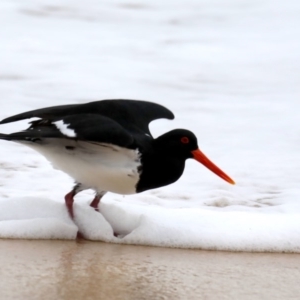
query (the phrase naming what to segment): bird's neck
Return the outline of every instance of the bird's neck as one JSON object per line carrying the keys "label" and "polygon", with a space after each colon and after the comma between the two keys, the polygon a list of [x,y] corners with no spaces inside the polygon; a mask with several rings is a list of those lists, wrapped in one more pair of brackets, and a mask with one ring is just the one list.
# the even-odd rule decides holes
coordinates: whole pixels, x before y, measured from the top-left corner
{"label": "bird's neck", "polygon": [[142,154],[141,159],[142,165],[141,169],[140,178],[136,188],[138,192],[142,192],[146,190],[160,187],[168,185],[178,180],[181,176],[184,170],[185,164],[185,158],[178,159],[178,157],[173,157],[171,153],[162,153],[159,151],[155,151],[152,153],[146,153]]}

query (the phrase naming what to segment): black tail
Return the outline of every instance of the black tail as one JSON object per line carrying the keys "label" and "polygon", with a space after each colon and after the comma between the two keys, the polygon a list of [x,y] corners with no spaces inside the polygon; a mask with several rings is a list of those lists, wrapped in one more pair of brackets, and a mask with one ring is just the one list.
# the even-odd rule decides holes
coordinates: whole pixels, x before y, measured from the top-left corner
{"label": "black tail", "polygon": [[0,140],[10,140],[12,139],[8,136],[10,135],[0,133]]}
{"label": "black tail", "polygon": [[31,127],[27,130],[22,131],[9,134],[4,134],[0,133],[0,140],[4,140],[18,142],[37,142],[44,138],[59,138],[63,137],[59,130],[58,130],[52,126],[46,127],[48,126],[43,126],[45,127],[37,128],[33,128]]}
{"label": "black tail", "polygon": [[17,142],[21,141],[34,142],[40,139],[37,137],[33,137],[27,134],[26,135],[26,131],[22,132],[20,132],[9,134],[4,134],[0,133],[0,140],[4,140]]}

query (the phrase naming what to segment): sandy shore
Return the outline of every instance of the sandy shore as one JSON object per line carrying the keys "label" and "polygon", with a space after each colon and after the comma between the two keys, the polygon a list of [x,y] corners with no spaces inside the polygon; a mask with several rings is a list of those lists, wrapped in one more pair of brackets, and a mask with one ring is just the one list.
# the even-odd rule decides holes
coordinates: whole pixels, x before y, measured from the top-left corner
{"label": "sandy shore", "polygon": [[0,299],[44,299],[131,299],[260,299],[299,299],[300,291],[300,269],[299,265],[300,255],[296,254],[277,254],[237,253],[191,250],[186,250],[109,244],[97,242],[6,240],[0,240]]}

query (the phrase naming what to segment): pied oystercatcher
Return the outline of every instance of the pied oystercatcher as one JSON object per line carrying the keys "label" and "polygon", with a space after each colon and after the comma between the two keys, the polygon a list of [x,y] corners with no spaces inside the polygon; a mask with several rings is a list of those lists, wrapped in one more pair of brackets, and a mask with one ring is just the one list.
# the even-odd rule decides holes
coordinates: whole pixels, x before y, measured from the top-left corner
{"label": "pied oystercatcher", "polygon": [[171,184],[180,178],[184,170],[186,159],[193,158],[229,183],[234,184],[233,180],[209,160],[198,148],[196,136],[190,131],[183,129],[176,129],[166,133],[154,139],[149,130],[148,126],[151,121],[161,118],[174,119],[173,113],[166,108],[156,103],[134,100],[117,100],[98,101],[82,104],[64,105],[44,108],[23,113],[1,120],[1,124],[37,117],[39,119],[30,122],[30,127],[26,130],[10,134],[0,134],[0,139],[17,142],[30,147],[44,155],[56,168],[70,175],[75,181],[75,187],[64,197],[69,214],[73,218],[73,206],[74,196],[81,191],[92,188],[96,194],[90,205],[98,211],[98,205],[100,200],[106,192],[112,192],[120,194],[133,194]]}

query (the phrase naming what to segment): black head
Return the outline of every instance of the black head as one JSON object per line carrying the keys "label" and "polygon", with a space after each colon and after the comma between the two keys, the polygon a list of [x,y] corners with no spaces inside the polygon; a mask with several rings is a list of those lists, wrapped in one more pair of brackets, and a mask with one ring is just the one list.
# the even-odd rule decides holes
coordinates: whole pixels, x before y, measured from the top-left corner
{"label": "black head", "polygon": [[159,149],[162,152],[168,153],[168,155],[173,156],[177,156],[181,158],[193,158],[192,151],[197,150],[198,148],[197,139],[195,135],[190,131],[183,129],[176,129],[162,135],[155,140],[155,144]]}
{"label": "black head", "polygon": [[160,152],[166,154],[171,157],[176,157],[179,159],[184,159],[192,158],[203,164],[203,165],[229,183],[234,184],[234,181],[213,163],[200,151],[198,145],[196,136],[190,131],[183,129],[175,129],[158,137],[154,142],[156,147],[158,148]]}

